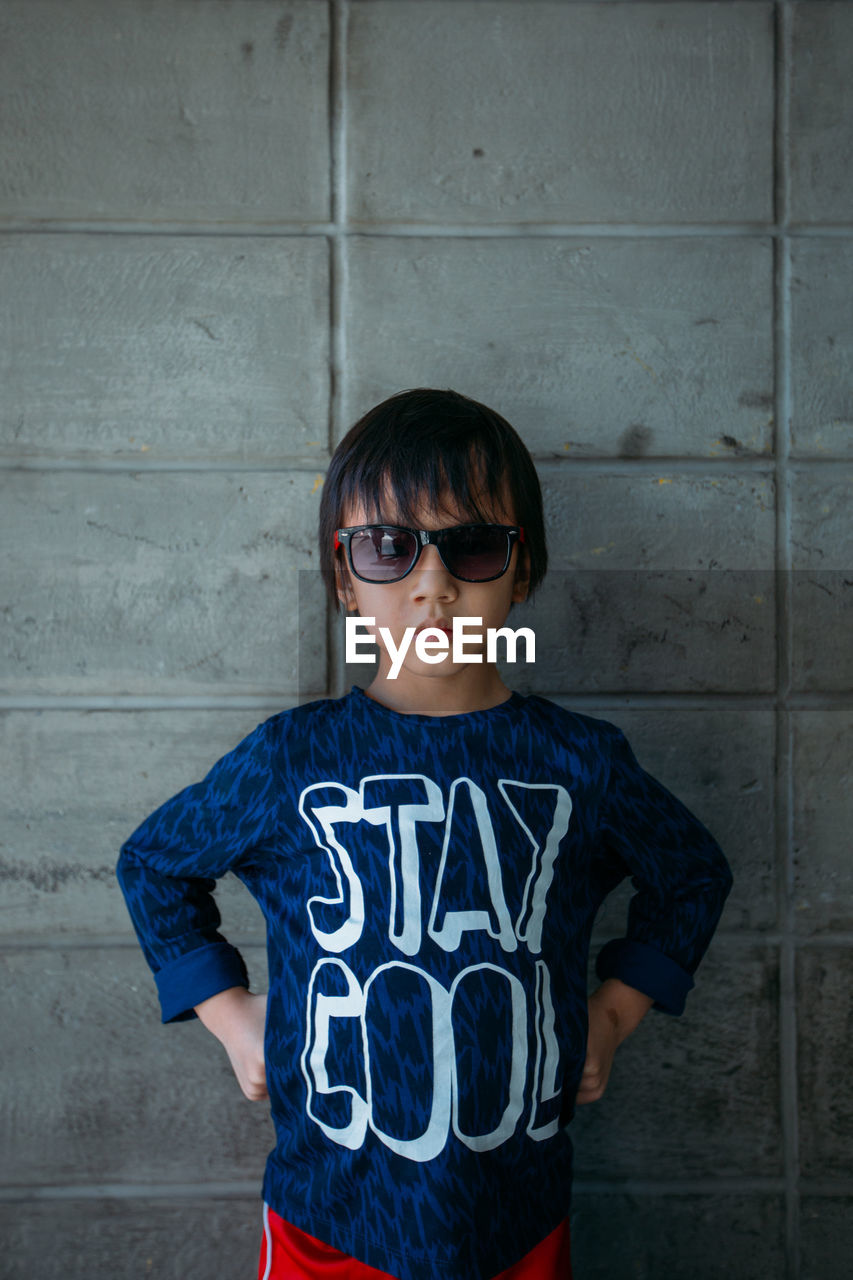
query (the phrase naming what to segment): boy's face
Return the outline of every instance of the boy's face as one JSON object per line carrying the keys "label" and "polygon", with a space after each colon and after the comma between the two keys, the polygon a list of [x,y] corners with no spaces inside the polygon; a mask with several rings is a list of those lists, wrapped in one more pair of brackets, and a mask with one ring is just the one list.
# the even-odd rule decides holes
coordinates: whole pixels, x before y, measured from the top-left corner
{"label": "boy's face", "polygon": [[[413,636],[398,676],[398,685],[407,680],[441,680],[484,671],[486,630],[503,626],[512,604],[526,600],[529,576],[527,548],[515,541],[507,570],[501,577],[480,583],[467,582],[453,576],[443,565],[436,545],[423,547],[413,569],[404,579],[389,583],[368,583],[351,574],[343,547],[339,549],[339,598],[348,612],[376,619],[375,626],[362,631],[376,636],[380,654],[379,678],[386,676],[392,662],[377,630],[386,627],[398,648],[407,627],[437,627],[446,632],[451,646],[454,617],[481,618],[483,623],[466,625],[466,652],[476,652],[482,647],[483,664],[454,663],[450,652],[441,662],[427,663],[417,656]],[[433,530],[476,522],[446,494],[444,506],[439,510],[421,505],[416,509],[417,523],[411,527]],[[369,514],[362,502],[344,511],[341,527],[372,523],[406,524],[391,496],[380,507],[381,520]],[[509,500],[486,508],[491,522],[512,525],[517,521]],[[482,646],[473,643],[467,637],[480,631],[484,637]]]}

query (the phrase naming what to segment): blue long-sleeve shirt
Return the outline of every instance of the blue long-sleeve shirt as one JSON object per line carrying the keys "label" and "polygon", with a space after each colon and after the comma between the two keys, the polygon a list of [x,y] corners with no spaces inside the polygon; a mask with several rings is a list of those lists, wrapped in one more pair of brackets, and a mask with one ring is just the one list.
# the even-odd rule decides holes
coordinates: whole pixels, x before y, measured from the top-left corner
{"label": "blue long-sleeve shirt", "polygon": [[156,810],[124,844],[117,871],[137,933],[157,983],[164,1022],[192,1017],[194,1005],[228,987],[249,984],[243,959],[219,932],[220,918],[210,889],[230,869],[248,886],[266,915],[270,985],[265,1043],[267,1081],[278,1144],[267,1160],[263,1197],[287,1221],[366,1263],[406,1280],[465,1280],[493,1276],[522,1257],[561,1222],[569,1207],[572,1155],[568,1129],[585,1056],[587,1025],[586,971],[592,925],[604,897],[628,874],[635,885],[625,937],[608,942],[596,959],[599,978],[615,976],[652,997],[657,1008],[679,1014],[732,882],[727,862],[709,832],[673,795],[640,768],[623,734],[610,723],[566,711],[545,698],[516,694],[489,710],[437,717],[395,713],[355,688],[346,696],[285,711],[263,723],[209,772]]}

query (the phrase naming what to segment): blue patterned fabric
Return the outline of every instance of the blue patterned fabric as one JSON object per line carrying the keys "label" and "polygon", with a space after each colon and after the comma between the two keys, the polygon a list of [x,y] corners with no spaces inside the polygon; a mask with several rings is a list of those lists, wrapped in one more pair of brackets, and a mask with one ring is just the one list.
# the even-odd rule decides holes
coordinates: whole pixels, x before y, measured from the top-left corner
{"label": "blue patterned fabric", "polygon": [[730,887],[730,870],[714,839],[680,802],[640,768],[622,732],[607,722],[569,712],[542,697],[518,695],[489,710],[439,717],[394,713],[354,687],[346,697],[312,703],[271,717],[214,766],[204,781],[185,789],[150,816],[123,846],[117,871],[135,927],[157,983],[165,1022],[194,1016],[193,1006],[219,990],[248,982],[242,959],[219,933],[220,917],[210,892],[216,879],[232,870],[257,898],[267,920],[270,988],[266,1035],[267,1078],[278,1143],[267,1164],[262,1193],[274,1211],[306,1232],[402,1280],[469,1280],[493,1276],[519,1259],[561,1223],[569,1208],[572,1152],[567,1130],[584,1061],[587,1026],[587,962],[592,925],[604,897],[628,874],[635,887],[625,936],[602,948],[598,976],[617,976],[652,996],[660,1009],[679,1014]]}

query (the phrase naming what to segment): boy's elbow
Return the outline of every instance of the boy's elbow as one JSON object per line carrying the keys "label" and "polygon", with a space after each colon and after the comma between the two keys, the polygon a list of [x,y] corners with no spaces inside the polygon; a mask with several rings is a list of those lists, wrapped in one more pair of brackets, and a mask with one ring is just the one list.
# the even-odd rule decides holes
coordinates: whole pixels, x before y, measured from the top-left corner
{"label": "boy's elbow", "polygon": [[115,868],[116,877],[120,887],[126,895],[131,882],[140,869],[140,861],[129,840],[121,846]]}
{"label": "boy's elbow", "polygon": [[115,869],[116,880],[121,891],[127,901],[129,893],[129,874],[130,870],[129,859],[123,847],[119,854]]}

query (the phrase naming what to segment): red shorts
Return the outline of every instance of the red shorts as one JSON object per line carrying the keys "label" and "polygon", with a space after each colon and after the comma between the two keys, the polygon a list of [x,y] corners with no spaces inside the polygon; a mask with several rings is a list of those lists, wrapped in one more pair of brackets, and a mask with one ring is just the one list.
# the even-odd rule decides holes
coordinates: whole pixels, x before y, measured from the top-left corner
{"label": "red shorts", "polygon": [[[305,1233],[285,1221],[265,1204],[263,1217],[264,1229],[259,1268],[259,1280],[396,1280],[390,1274],[362,1263]],[[569,1225],[568,1219],[519,1262],[496,1276],[492,1280],[571,1280]]]}

